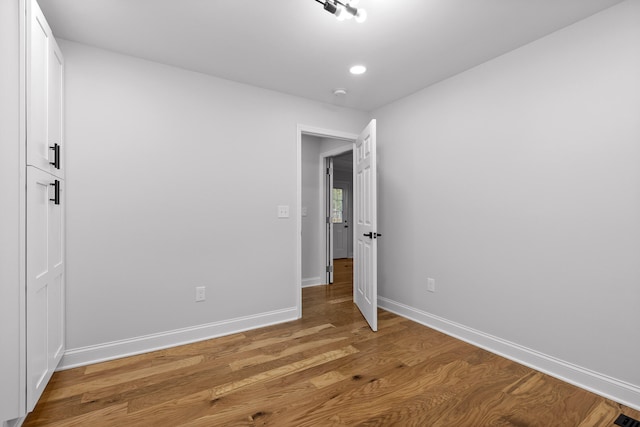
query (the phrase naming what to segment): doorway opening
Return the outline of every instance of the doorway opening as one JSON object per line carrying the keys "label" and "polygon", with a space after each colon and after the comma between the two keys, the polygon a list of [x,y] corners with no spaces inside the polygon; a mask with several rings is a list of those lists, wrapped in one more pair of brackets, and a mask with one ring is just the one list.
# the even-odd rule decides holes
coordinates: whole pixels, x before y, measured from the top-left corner
{"label": "doorway opening", "polygon": [[[338,214],[327,207],[333,205],[334,191],[332,172],[334,158],[349,151],[353,153],[353,182],[354,218],[352,230],[354,251],[353,290],[353,301],[360,311],[373,331],[377,331],[377,259],[378,237],[382,236],[377,229],[377,201],[376,120],[372,119],[359,135],[302,126],[298,125],[297,152],[297,222],[296,287],[298,310],[298,316],[302,318],[303,246],[303,237],[306,228],[308,233],[313,233],[314,227],[308,217],[305,222],[311,227],[303,227],[303,219],[318,209],[308,207],[320,198],[318,205],[325,207],[318,215],[321,219],[317,224],[325,230],[318,240],[324,244],[325,254],[329,251],[329,262],[333,263],[333,245],[325,243],[332,240],[333,228],[332,215]],[[314,156],[303,155],[303,141],[304,137],[318,137],[331,140],[326,144],[338,144],[338,147],[323,146],[320,157],[320,174],[327,174],[328,178],[319,177],[320,182],[326,181],[326,190],[321,196],[307,198],[303,207],[303,187],[307,189],[319,186],[305,183],[313,181],[313,168],[309,179],[304,168],[306,180],[303,180],[303,163],[312,164]],[[313,239],[304,239],[308,252],[319,246],[313,244]],[[331,265],[325,266],[325,280],[331,281]],[[317,148],[317,143],[304,146]]]}
{"label": "doorway opening", "polygon": [[[346,210],[354,204],[350,200],[353,196],[353,188],[348,185],[353,179],[352,164],[350,178],[346,180],[348,156],[352,151],[358,135],[344,132],[298,125],[298,157],[297,228],[297,289],[298,315],[302,318],[302,287],[329,284],[333,281],[332,274],[334,246],[333,229],[337,228],[343,245],[345,241],[345,232],[353,234],[353,229],[350,225],[351,218]],[[333,213],[333,183],[327,183],[327,164],[335,175],[334,158],[338,167],[340,191],[336,191],[336,198],[340,192],[344,205]],[[340,247],[338,252],[343,253],[344,249]]]}
{"label": "doorway opening", "polygon": [[322,189],[325,215],[324,222],[324,230],[325,238],[321,243],[325,249],[325,284],[330,284],[334,282],[335,261],[341,259],[353,259],[353,194],[353,149],[345,146],[346,151],[336,154],[336,150],[321,154],[321,160],[325,167],[325,175]]}

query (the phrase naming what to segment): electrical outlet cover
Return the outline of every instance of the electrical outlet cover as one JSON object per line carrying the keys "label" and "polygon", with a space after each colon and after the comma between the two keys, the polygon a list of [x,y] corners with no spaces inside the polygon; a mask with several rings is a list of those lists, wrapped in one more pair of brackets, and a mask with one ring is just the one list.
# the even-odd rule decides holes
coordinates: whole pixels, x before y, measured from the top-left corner
{"label": "electrical outlet cover", "polygon": [[281,205],[279,206],[278,207],[278,218],[288,218],[289,216],[289,206],[287,205]]}

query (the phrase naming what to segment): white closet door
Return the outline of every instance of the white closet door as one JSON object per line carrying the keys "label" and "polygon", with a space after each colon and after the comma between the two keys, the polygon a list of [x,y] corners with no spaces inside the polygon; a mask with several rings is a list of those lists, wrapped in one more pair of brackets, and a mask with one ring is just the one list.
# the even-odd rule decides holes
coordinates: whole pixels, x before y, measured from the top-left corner
{"label": "white closet door", "polygon": [[64,182],[45,172],[33,167],[27,167],[27,287],[26,291],[27,303],[26,311],[27,341],[27,410],[31,411],[37,402],[61,358],[64,351],[64,191]]}
{"label": "white closet door", "polygon": [[48,74],[51,31],[36,1],[32,0],[27,3],[27,50],[26,54],[27,60],[27,145],[27,164],[37,167],[45,171],[50,171],[50,153],[48,131],[48,91],[49,79]]}
{"label": "white closet door", "polygon": [[[48,116],[47,125],[48,141],[47,146],[49,150],[48,155],[51,159],[50,172],[60,178],[64,179],[64,175],[65,161],[62,159],[64,156],[63,111],[64,75],[64,62],[62,54],[55,40],[52,36],[49,41],[49,51],[48,58],[49,62],[48,71]],[[54,147],[53,151],[50,147]]]}
{"label": "white closet door", "polygon": [[63,144],[63,82],[64,62],[63,57],[43,14],[35,0],[28,1],[27,63],[27,164],[49,172],[64,179]]}
{"label": "white closet door", "polygon": [[[49,369],[53,372],[61,360],[65,349],[65,265],[65,180],[58,180],[58,204],[50,200],[49,207],[49,234],[48,243],[49,271],[50,275],[48,297],[48,349],[47,347]],[[55,192],[55,188],[51,187],[51,191]]]}

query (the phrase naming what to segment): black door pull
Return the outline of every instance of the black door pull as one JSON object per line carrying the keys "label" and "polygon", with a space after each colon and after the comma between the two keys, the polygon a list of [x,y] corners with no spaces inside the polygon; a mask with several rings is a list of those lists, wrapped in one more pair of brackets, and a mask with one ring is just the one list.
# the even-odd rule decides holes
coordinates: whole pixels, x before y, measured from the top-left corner
{"label": "black door pull", "polygon": [[56,168],[56,169],[60,169],[60,145],[56,143],[54,143],[54,145],[49,147],[49,149],[54,151],[54,162],[48,162]]}
{"label": "black door pull", "polygon": [[371,232],[363,234],[363,236],[375,239],[382,236],[382,234],[373,232]]}
{"label": "black door pull", "polygon": [[60,181],[55,179],[54,183],[49,184],[54,187],[54,198],[50,199],[49,200],[54,202],[55,206],[60,204]]}

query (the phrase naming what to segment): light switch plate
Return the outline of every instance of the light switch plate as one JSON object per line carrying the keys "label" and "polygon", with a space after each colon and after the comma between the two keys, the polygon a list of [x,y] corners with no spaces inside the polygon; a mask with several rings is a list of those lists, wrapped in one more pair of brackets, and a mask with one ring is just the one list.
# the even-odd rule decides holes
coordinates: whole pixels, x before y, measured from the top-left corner
{"label": "light switch plate", "polygon": [[435,279],[431,278],[427,278],[427,290],[430,292],[435,292]]}
{"label": "light switch plate", "polygon": [[204,301],[206,300],[205,289],[207,289],[203,286],[199,286],[195,288],[196,292],[196,294],[195,301],[198,302]]}
{"label": "light switch plate", "polygon": [[287,205],[282,205],[278,206],[278,218],[289,218],[289,206]]}

